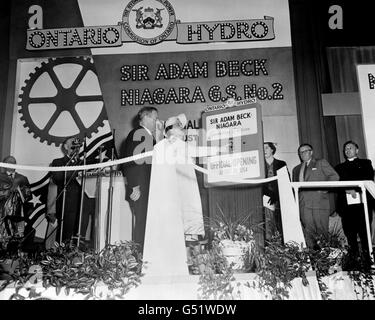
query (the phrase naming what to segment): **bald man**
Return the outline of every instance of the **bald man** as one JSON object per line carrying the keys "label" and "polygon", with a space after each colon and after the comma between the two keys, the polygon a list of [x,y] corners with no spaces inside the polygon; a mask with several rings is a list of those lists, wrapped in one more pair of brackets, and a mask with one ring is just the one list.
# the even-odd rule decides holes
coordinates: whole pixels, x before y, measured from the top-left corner
{"label": "bald man", "polygon": [[[324,238],[328,239],[329,233],[329,218],[331,210],[330,206],[329,195],[326,190],[314,189],[307,189],[309,188],[300,190],[299,195],[300,218],[305,236],[306,244],[309,248],[318,249],[318,238],[324,235]],[[297,182],[310,181],[339,181],[339,175],[325,159],[316,159],[313,155],[313,147],[307,143],[302,143],[297,150],[302,163],[298,165],[293,169],[293,181]]]}

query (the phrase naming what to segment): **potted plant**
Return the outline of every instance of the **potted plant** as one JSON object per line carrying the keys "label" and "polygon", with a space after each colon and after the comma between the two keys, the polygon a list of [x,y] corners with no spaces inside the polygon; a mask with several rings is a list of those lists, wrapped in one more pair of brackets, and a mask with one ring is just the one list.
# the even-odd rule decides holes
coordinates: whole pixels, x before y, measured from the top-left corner
{"label": "potted plant", "polygon": [[323,300],[330,299],[331,293],[322,278],[342,270],[343,258],[347,252],[340,236],[336,230],[331,230],[327,238],[324,235],[316,236],[317,244],[316,248],[309,248],[290,240],[284,244],[279,234],[275,234],[268,242],[264,252],[255,252],[258,265],[256,272],[258,275],[258,288],[271,295],[271,299],[280,300],[289,298],[289,292],[292,287],[292,281],[296,278],[301,278],[304,286],[309,284],[306,274],[310,271],[314,271],[317,280],[321,295]]}
{"label": "potted plant", "polygon": [[[121,243],[108,245],[99,252],[95,252],[91,249],[83,248],[79,248],[71,244],[61,244],[55,243],[55,248],[41,252],[34,256],[26,255],[18,256],[19,266],[7,281],[6,285],[13,283],[17,292],[10,299],[24,299],[28,297],[21,297],[19,293],[21,289],[30,287],[34,285],[38,290],[42,290],[39,294],[43,294],[43,290],[51,287],[55,287],[57,299],[63,288],[66,296],[72,291],[76,294],[81,294],[87,299],[113,299],[117,298],[122,299],[125,294],[132,288],[137,287],[140,283],[140,279],[143,275],[142,268],[143,263],[136,243],[129,241],[121,241]],[[5,289],[4,285],[0,289]]]}
{"label": "potted plant", "polygon": [[219,214],[216,218],[210,219],[209,225],[213,238],[213,244],[217,245],[221,250],[223,255],[231,266],[232,265],[233,270],[240,270],[244,268],[246,260],[250,262],[255,251],[255,242],[254,229],[258,226],[253,225],[251,226],[249,222],[250,214],[235,217],[232,215],[225,215],[222,209],[218,205]]}
{"label": "potted plant", "polygon": [[198,299],[209,300],[207,299],[222,300],[232,300],[236,299],[236,291],[233,283],[235,280],[234,275],[233,264],[229,264],[221,249],[214,244],[209,250],[203,250],[203,252],[196,252],[193,254],[195,267],[198,272],[194,274],[200,274],[198,293]]}

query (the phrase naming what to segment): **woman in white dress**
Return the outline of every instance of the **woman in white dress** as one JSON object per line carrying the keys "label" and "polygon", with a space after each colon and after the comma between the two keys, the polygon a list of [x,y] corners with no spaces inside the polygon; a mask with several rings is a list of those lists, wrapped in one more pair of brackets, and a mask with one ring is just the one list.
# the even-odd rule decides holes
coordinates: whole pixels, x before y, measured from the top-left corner
{"label": "woman in white dress", "polygon": [[160,276],[164,275],[173,276],[189,274],[187,262],[187,256],[185,244],[185,235],[190,239],[197,239],[198,235],[204,236],[204,228],[201,202],[198,185],[195,173],[193,158],[218,153],[218,148],[211,148],[191,146],[184,141],[185,135],[184,127],[186,123],[186,116],[182,114],[176,117],[169,118],[165,123],[164,138],[154,146],[146,227],[143,259],[146,263],[145,276]]}

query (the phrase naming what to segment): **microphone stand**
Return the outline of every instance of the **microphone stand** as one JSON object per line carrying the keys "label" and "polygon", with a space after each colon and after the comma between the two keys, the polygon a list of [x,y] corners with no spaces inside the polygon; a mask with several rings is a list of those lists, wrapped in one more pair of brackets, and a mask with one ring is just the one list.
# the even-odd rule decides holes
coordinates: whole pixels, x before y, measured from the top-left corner
{"label": "microphone stand", "polygon": [[[110,244],[111,238],[111,232],[112,218],[113,198],[113,166],[110,166],[110,176],[108,192],[108,201],[107,212],[106,231],[106,245]],[[112,151],[111,160],[112,162],[114,159],[114,147],[112,147]],[[113,135],[114,137],[114,132]]]}
{"label": "microphone stand", "polygon": [[[81,234],[81,225],[83,210],[84,196],[85,192],[86,176],[86,170],[83,170],[81,180],[81,195],[80,202],[79,221],[77,239],[77,246],[79,249]],[[84,140],[83,159],[83,165],[86,165],[86,139]]]}
{"label": "microphone stand", "polygon": [[[102,173],[101,175],[101,170],[98,170],[98,175],[96,185],[97,185],[96,190],[95,219],[95,251],[99,252],[100,250],[100,242],[101,230],[100,226],[101,222],[101,198],[100,200],[101,194],[101,180]],[[99,163],[102,163],[102,152],[103,146],[99,146]]]}
{"label": "microphone stand", "polygon": [[[60,243],[62,243],[63,235],[63,227],[64,221],[65,207],[66,197],[67,179],[67,171],[64,171],[64,181],[63,190],[62,209],[60,227]],[[69,166],[70,164],[78,154],[79,150],[75,149],[74,152],[65,166]]]}

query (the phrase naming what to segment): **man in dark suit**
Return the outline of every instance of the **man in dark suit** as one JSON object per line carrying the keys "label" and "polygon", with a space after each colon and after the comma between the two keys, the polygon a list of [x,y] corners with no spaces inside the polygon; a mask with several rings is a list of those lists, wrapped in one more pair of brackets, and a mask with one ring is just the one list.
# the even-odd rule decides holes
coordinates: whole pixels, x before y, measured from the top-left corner
{"label": "man in dark suit", "polygon": [[[264,209],[265,217],[265,236],[266,240],[270,240],[276,231],[282,236],[282,224],[280,208],[279,199],[279,193],[278,188],[277,181],[273,181],[263,185],[263,196],[266,202],[266,205]],[[272,177],[277,175],[277,170],[285,166],[286,166],[286,162],[275,158],[274,155],[276,152],[276,146],[271,142],[264,142],[265,168],[265,174],[266,178]]]}
{"label": "man in dark suit", "polygon": [[[357,237],[359,234],[363,256],[367,259],[369,257],[367,236],[363,203],[354,203],[356,199],[360,200],[360,193],[358,188],[344,190],[338,193],[337,206],[337,210],[341,217],[343,229],[348,241],[351,255],[356,258],[358,256],[359,252]],[[374,170],[370,159],[358,159],[358,153],[359,149],[357,144],[353,141],[348,141],[343,145],[343,150],[346,160],[342,163],[338,164],[335,168],[339,175],[341,181],[366,180],[374,181]],[[374,202],[372,196],[367,192],[368,209],[370,226],[372,221],[372,213],[374,206]]]}
{"label": "man in dark suit", "polygon": [[[301,190],[299,194],[300,219],[302,224],[307,246],[310,248],[317,248],[317,238],[323,236],[328,238],[329,225],[330,207],[329,195],[327,191],[306,188]],[[335,181],[339,180],[339,176],[337,173],[325,159],[315,159],[313,156],[313,149],[310,144],[304,143],[299,146],[298,151],[302,163],[296,166],[293,170],[293,181],[297,182],[308,181]]]}
{"label": "man in dark suit", "polygon": [[[126,163],[123,167],[123,173],[126,178],[126,198],[132,210],[134,222],[133,225],[133,241],[141,245],[141,251],[143,250],[146,222],[150,178],[152,158],[148,157]],[[144,107],[137,113],[137,118],[139,125],[129,133],[121,148],[121,158],[130,157],[145,152],[152,151],[155,144],[156,125],[158,120],[158,112],[156,108],[152,107]]]}
{"label": "man in dark suit", "polygon": [[[64,177],[65,171],[55,171],[51,173],[51,178],[53,182],[57,187],[56,212],[50,212],[46,218],[53,224],[56,218],[58,219],[57,239],[64,242],[69,240],[78,235],[81,197],[81,186],[77,180],[78,175],[78,171],[66,171],[66,180]],[[78,140],[73,137],[68,137],[63,143],[61,148],[64,154],[65,155],[61,158],[54,159],[51,164],[52,167],[61,166],[68,166],[81,165],[79,158],[79,152],[81,145]],[[84,240],[88,224],[90,215],[93,216],[95,202],[88,198],[88,196],[84,193],[83,206],[84,204],[81,220],[81,239]],[[64,182],[66,185],[65,204],[63,208],[63,196]],[[63,224],[62,239],[60,239],[60,234],[61,220]],[[62,216],[63,209],[64,209],[64,216]]]}

